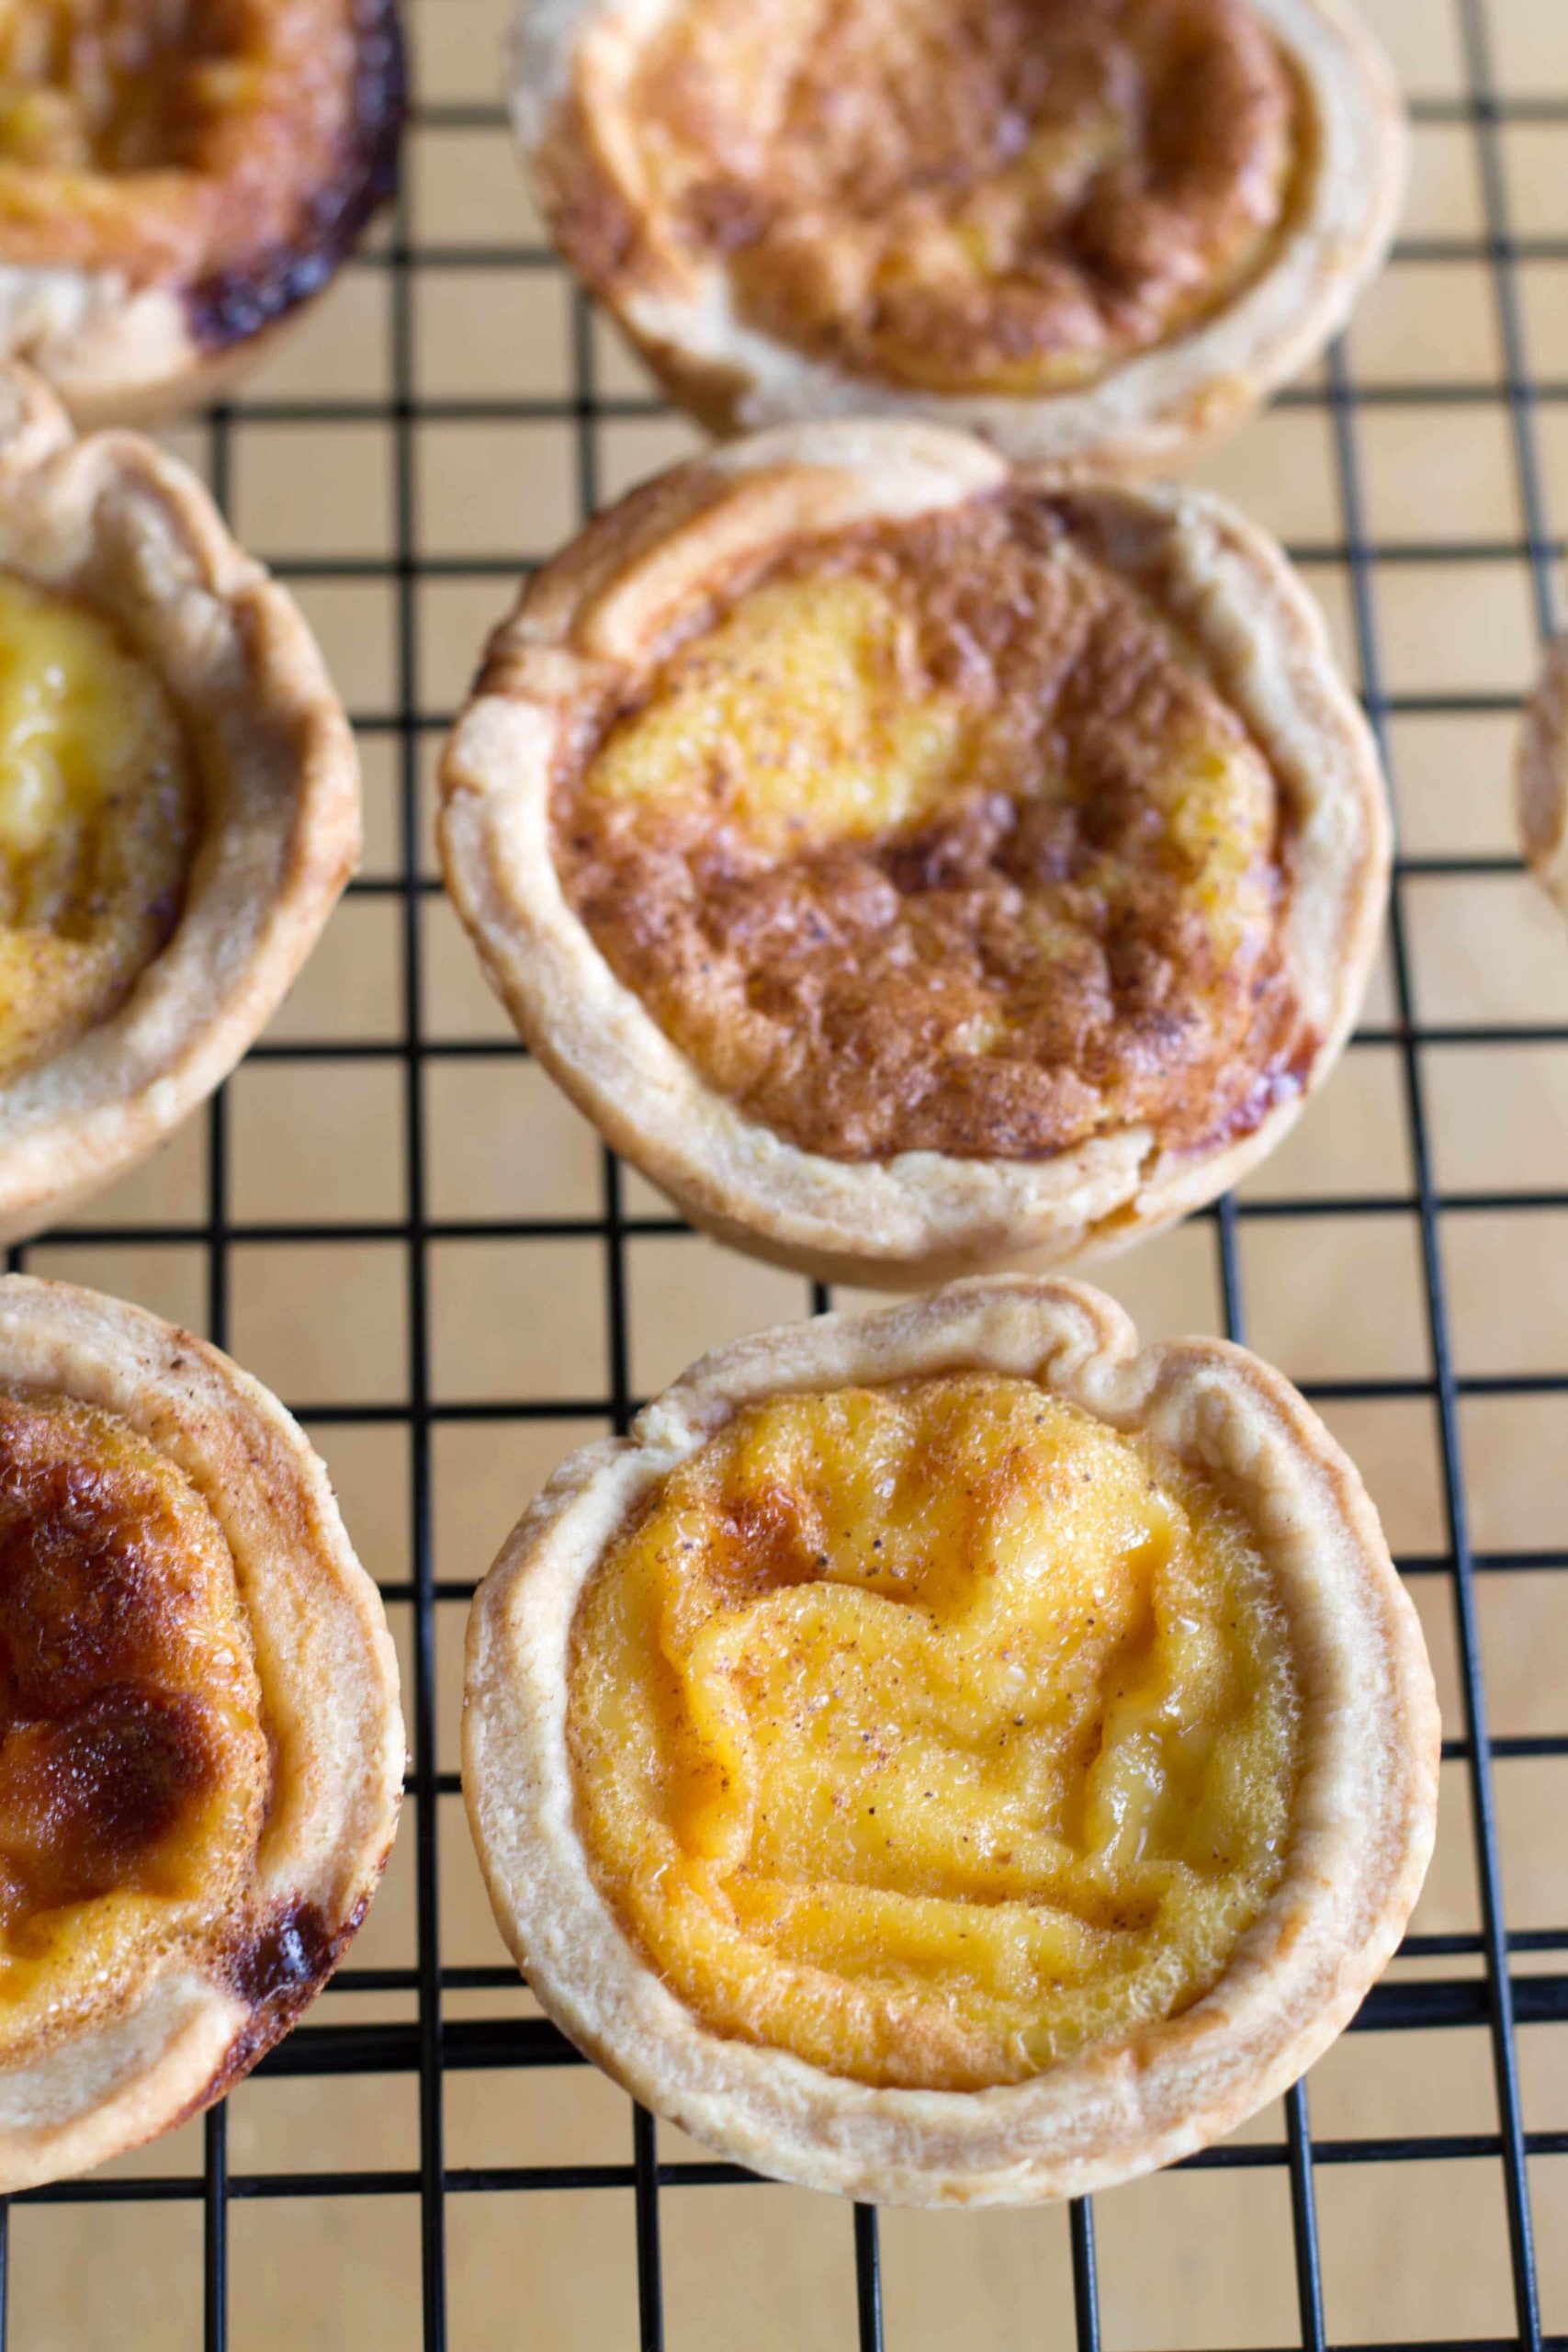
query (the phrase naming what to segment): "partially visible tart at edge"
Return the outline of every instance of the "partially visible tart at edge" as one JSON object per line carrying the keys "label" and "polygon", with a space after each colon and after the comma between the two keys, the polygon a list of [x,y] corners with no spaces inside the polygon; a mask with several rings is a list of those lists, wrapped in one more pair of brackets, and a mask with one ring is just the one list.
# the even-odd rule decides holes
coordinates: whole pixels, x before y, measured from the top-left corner
{"label": "partially visible tart at edge", "polygon": [[211,1510],[180,1467],[118,1415],[55,1392],[0,1387],[0,1647],[6,1677],[0,1739],[0,2066],[14,2064],[58,2035],[80,2030],[122,1999],[141,1969],[171,1957],[214,1964],[231,1942],[251,1938],[245,1891],[265,1813],[270,1770],[262,1695],[230,1551]]}
{"label": "partially visible tart at edge", "polygon": [[1549,645],[1538,679],[1527,702],[1517,741],[1515,765],[1516,810],[1520,842],[1531,870],[1549,895],[1568,912],[1568,633]]}
{"label": "partially visible tart at edge", "polygon": [[0,356],[27,357],[49,376],[79,416],[98,422],[190,404],[230,374],[261,337],[323,288],[395,187],[405,92],[396,0],[14,0],[0,17]]}
{"label": "partially visible tart at edge", "polygon": [[916,2204],[1026,2201],[1102,2187],[1199,2148],[1275,2098],[1340,2030],[1397,1944],[1432,1851],[1438,1747],[1437,1704],[1419,1628],[1355,1469],[1281,1376],[1242,1350],[1201,1339],[1144,1347],[1111,1300],[1072,1284],[1018,1277],[961,1283],[874,1316],[830,1316],[739,1342],[700,1361],[618,1440],[574,1454],[519,1522],[475,1600],[466,1680],[464,1790],[498,1920],[546,2011],[634,2094],[726,2155],[812,2187]]}
{"label": "partially visible tart at edge", "polygon": [[1331,662],[1316,613],[1269,542],[1213,499],[1015,473],[972,442],[922,428],[859,424],[763,435],[636,491],[537,577],[497,636],[444,763],[443,842],[449,883],[491,974],[530,1042],[615,1142],[695,1213],[811,1266],[854,1260],[925,1272],[1035,1245],[1073,1257],[1206,1199],[1272,1143],[1336,1055],[1365,980],[1387,873],[1387,823],[1375,752]]}
{"label": "partially visible tart at edge", "polygon": [[529,3],[518,17],[513,111],[547,215],[565,255],[630,334],[675,395],[720,430],[901,405],[983,428],[1014,455],[1163,466],[1237,417],[1327,339],[1390,237],[1404,166],[1398,97],[1386,59],[1338,0],[582,0],[548,7]]}
{"label": "partially visible tart at edge", "polygon": [[8,1276],[0,1284],[0,2184],[6,2190],[81,2169],[164,2130],[219,2096],[288,2029],[343,1955],[378,1884],[396,1824],[404,1755],[395,1661],[379,1600],[349,1546],[321,1465],[278,1404],[215,1350],[137,1309],[66,1286]]}
{"label": "partially visible tart at edge", "polygon": [[0,362],[0,1239],[22,1239],[142,1158],[231,1069],[301,967],[354,865],[359,847],[358,767],[347,720],[298,606],[234,542],[195,477],[130,431],[77,436],[58,398],[32,370]]}

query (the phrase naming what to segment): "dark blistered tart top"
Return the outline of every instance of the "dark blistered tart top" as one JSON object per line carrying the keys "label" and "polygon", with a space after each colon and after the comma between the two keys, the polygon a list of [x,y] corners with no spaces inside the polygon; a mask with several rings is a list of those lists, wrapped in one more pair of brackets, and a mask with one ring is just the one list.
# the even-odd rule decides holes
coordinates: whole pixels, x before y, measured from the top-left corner
{"label": "dark blistered tart top", "polygon": [[828,12],[795,0],[684,0],[664,11],[623,85],[583,72],[539,160],[562,246],[591,283],[608,288],[690,266],[722,266],[740,319],[773,337],[882,382],[951,391],[1034,392],[1085,381],[1199,320],[1263,265],[1288,210],[1301,139],[1290,62],[1248,0],[852,0]]}
{"label": "dark blistered tart top", "polygon": [[1147,578],[1117,562],[1115,512],[1094,498],[1012,489],[903,523],[864,526],[788,550],[734,592],[693,606],[662,658],[638,678],[607,677],[599,705],[564,741],[552,800],[556,853],[568,897],[613,968],[714,1086],[773,1132],[804,1149],[853,1161],[927,1150],[962,1158],[1040,1159],[1140,1124],[1194,1149],[1246,1132],[1294,1091],[1314,1046],[1277,933],[1291,894],[1296,809],[1260,744]]}
{"label": "dark blistered tart top", "polygon": [[533,578],[500,629],[443,762],[442,844],[447,882],[490,972],[534,1050],[623,1153],[727,1240],[744,1237],[825,1280],[879,1268],[919,1279],[1030,1247],[1069,1258],[1163,1223],[1224,1189],[1276,1142],[1339,1047],[1365,981],[1387,882],[1387,825],[1374,746],[1335,672],[1320,616],[1267,538],[1216,499],[1010,466],[979,440],[922,424],[837,419],[752,436],[638,487]]}
{"label": "dark blistered tart top", "polygon": [[178,288],[193,337],[209,348],[249,336],[319,288],[394,186],[403,102],[402,58],[393,0],[15,0],[0,18],[0,262],[115,275],[133,287]]}
{"label": "dark blistered tart top", "polygon": [[5,1958],[0,2054],[8,2058],[110,2007],[142,1967],[172,1955],[222,1968],[256,1940],[249,1889],[272,1771],[262,1693],[229,1547],[211,1511],[179,1467],[117,1416],[62,1396],[0,1394],[0,1944]]}

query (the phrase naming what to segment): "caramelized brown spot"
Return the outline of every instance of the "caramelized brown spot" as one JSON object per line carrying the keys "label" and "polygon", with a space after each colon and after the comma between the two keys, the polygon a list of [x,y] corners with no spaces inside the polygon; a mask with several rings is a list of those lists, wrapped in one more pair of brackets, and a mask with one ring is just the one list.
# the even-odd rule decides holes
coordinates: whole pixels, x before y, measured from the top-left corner
{"label": "caramelized brown spot", "polygon": [[221,2098],[287,2032],[321,1987],[356,1933],[369,1902],[367,1895],[358,1901],[335,1933],[331,1933],[316,1906],[300,1901],[281,1903],[231,1946],[221,1962],[235,1995],[251,2008],[251,2017],[233,2040],[215,2075],[180,2120],[184,2120]]}
{"label": "caramelized brown spot", "polygon": [[727,1499],[721,1517],[729,1597],[736,1605],[745,1594],[756,1597],[810,1580],[818,1573],[817,1563],[807,1551],[798,1496],[777,1483],[751,1490],[740,1490]]}
{"label": "caramelized brown spot", "polygon": [[215,1744],[200,1702],[187,1697],[166,1699],[120,1685],[103,1689],[62,1715],[10,1727],[0,1760],[0,1851],[5,1852],[6,1883],[0,1912],[9,1926],[31,1913],[90,1900],[134,1880],[144,1889],[156,1889],[155,1854],[176,1828],[189,1802],[210,1788],[220,1764]]}
{"label": "caramelized brown spot", "polygon": [[73,1908],[129,1894],[198,1904],[209,1918],[237,1895],[251,1864],[265,1792],[267,1757],[259,1722],[260,1699],[226,1545],[209,1511],[175,1465],[115,1417],[63,1398],[0,1394],[0,1940],[33,1952],[71,1935]]}
{"label": "caramelized brown spot", "polygon": [[311,1904],[298,1902],[279,1906],[231,1951],[228,1969],[237,1995],[254,2008],[261,2009],[275,2002],[288,2002],[314,1990],[331,1966],[344,1936],[332,1937],[319,1910]]}

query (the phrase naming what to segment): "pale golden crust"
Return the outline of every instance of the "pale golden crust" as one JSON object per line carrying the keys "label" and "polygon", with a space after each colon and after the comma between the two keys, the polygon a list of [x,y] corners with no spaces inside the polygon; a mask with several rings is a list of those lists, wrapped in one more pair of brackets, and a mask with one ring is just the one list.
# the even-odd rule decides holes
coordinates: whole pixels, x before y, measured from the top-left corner
{"label": "pale golden crust", "polygon": [[[1266,262],[1194,324],[1111,367],[1094,381],[1042,394],[943,392],[853,373],[770,335],[740,317],[722,260],[679,270],[618,266],[605,275],[567,219],[562,156],[602,181],[612,207],[642,229],[648,225],[623,113],[639,54],[670,13],[669,0],[525,0],[515,40],[512,108],[518,135],[568,252],[672,396],[719,434],[835,413],[923,415],[976,431],[1016,458],[1135,473],[1169,469],[1241,422],[1268,394],[1306,365],[1341,324],[1391,243],[1405,179],[1405,146],[1401,101],[1389,62],[1344,0],[1252,0],[1289,66],[1298,98],[1297,164],[1284,216]],[[594,126],[592,164],[573,132],[570,93]]]}
{"label": "pale golden crust", "polygon": [[1525,711],[1516,753],[1516,807],[1519,833],[1525,855],[1542,888],[1568,912],[1568,633],[1552,642]]}
{"label": "pale golden crust", "polygon": [[[202,60],[189,67],[206,0],[195,0],[196,30],[171,20],[151,43],[148,120],[158,117],[160,75],[175,85],[164,97],[170,153],[146,153],[148,123],[137,121],[130,159],[102,174],[0,159],[0,359],[24,359],[45,375],[81,425],[152,422],[208,400],[252,365],[322,288],[395,187],[405,94],[397,0],[290,0],[287,11],[253,0],[228,13],[217,82],[251,76],[261,87],[255,119],[228,118],[223,96],[200,90]],[[130,0],[130,32],[147,40]]]}
{"label": "pale golden crust", "polygon": [[0,2188],[6,2192],[85,2168],[154,2135],[220,2096],[288,2026],[336,1963],[377,1886],[395,1829],[405,1754],[396,1662],[379,1599],[351,1549],[322,1464],[277,1401],[215,1349],[139,1309],[69,1286],[12,1275],[0,1282],[0,1381],[76,1397],[118,1415],[179,1465],[212,1512],[231,1550],[243,1611],[254,1647],[273,1770],[247,1906],[200,1958],[153,1966],[101,2016],[0,2074]]}
{"label": "pale golden crust", "polygon": [[[1440,1726],[1420,1630],[1357,1473],[1290,1385],[1247,1351],[1207,1340],[1144,1348],[1114,1302],[1080,1286],[1017,1276],[965,1283],[868,1317],[835,1316],[756,1336],[705,1359],[640,1416],[630,1438],[585,1447],[564,1465],[513,1533],[477,1598],[468,1633],[463,1781],[474,1834],[501,1929],[547,2013],[635,2095],[725,2154],[785,2178],[864,2199],[924,2205],[1021,2202],[1081,2194],[1172,2161],[1229,2131],[1289,2086],[1343,2028],[1395,1949],[1431,1856]],[[1216,1480],[1258,1533],[1287,1615],[1303,1691],[1303,1771],[1285,1877],[1215,1987],[1179,2020],[1084,2052],[1024,2083],[970,2094],[875,2088],[825,2074],[775,2050],[722,2040],[696,2024],[630,1944],[594,1885],[578,1828],[566,1736],[566,1656],[579,1597],[603,1550],[644,1494],[743,1404],[782,1392],[823,1390],[977,1367],[1028,1377],[1119,1429],[1143,1430]]]}
{"label": "pale golden crust", "polygon": [[1239,711],[1292,805],[1296,871],[1281,935],[1306,1030],[1317,1041],[1302,1069],[1301,1092],[1272,1106],[1248,1134],[1204,1151],[1176,1151],[1146,1126],[1121,1128],[1043,1160],[965,1159],[914,1151],[886,1161],[845,1164],[787,1145],[709,1087],[613,974],[566,901],[549,851],[549,787],[553,758],[580,698],[657,642],[672,616],[748,558],[861,521],[926,514],[998,487],[1008,469],[978,442],[930,426],[837,423],[761,435],[650,482],[604,516],[537,577],[501,630],[444,759],[441,841],[447,882],[493,982],[534,1050],[611,1140],[707,1228],[828,1279],[929,1280],[1034,1250],[1061,1264],[1128,1242],[1213,1197],[1273,1148],[1337,1055],[1357,1011],[1383,914],[1390,849],[1384,790],[1370,734],[1334,671],[1320,617],[1273,545],[1218,500],[1174,491],[1097,492],[1107,515]]}
{"label": "pale golden crust", "polygon": [[145,442],[122,432],[77,440],[55,398],[26,368],[0,368],[0,566],[76,596],[109,619],[128,646],[157,673],[185,722],[203,784],[204,820],[182,913],[172,935],[118,1013],[51,1061],[0,1089],[0,1238],[25,1238],[145,1155],[223,1078],[266,1023],[310,950],[357,857],[360,834],[357,759],[345,717],[297,605],[231,539],[196,479]]}

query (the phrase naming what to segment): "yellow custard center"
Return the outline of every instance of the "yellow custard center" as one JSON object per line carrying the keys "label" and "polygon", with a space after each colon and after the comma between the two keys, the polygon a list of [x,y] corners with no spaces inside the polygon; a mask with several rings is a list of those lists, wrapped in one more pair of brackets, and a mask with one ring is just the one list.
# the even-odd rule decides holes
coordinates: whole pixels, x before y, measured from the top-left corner
{"label": "yellow custard center", "polygon": [[125,650],[103,618],[63,596],[0,572],[0,1080],[15,1077],[62,1051],[116,1012],[173,930],[183,899],[197,822],[197,778],[173,705],[153,672]]}
{"label": "yellow custard center", "polygon": [[140,1969],[170,1949],[222,1936],[249,1880],[270,1770],[260,1690],[229,1546],[210,1509],[176,1464],[117,1416],[62,1396],[0,1392],[0,2058],[44,2029],[100,2012]]}
{"label": "yellow custard center", "polygon": [[773,858],[923,820],[958,789],[973,729],[960,698],[921,678],[908,622],[890,594],[869,580],[850,574],[820,581],[781,580],[757,588],[677,660],[645,708],[613,731],[587,777],[589,791],[622,807],[673,811],[684,806],[735,825],[751,845]]}
{"label": "yellow custard center", "polygon": [[[881,582],[851,573],[771,581],[752,592],[668,666],[645,707],[613,729],[584,779],[589,796],[649,818],[729,824],[747,849],[775,861],[923,824],[957,808],[978,786],[1068,799],[1071,774],[1014,769],[997,739],[1014,715],[993,697],[933,675],[924,659],[917,616]],[[1217,707],[1173,733],[1146,791],[1145,831],[1157,820],[1190,902],[1212,925],[1216,963],[1234,951],[1244,927],[1269,921],[1266,863],[1275,820],[1270,779],[1257,748]],[[1103,893],[1127,893],[1134,878],[1113,855],[1105,855],[1089,880]]]}
{"label": "yellow custard center", "polygon": [[773,1401],[746,1410],[664,1482],[595,1569],[579,1610],[570,1678],[569,1730],[581,1831],[600,1889],[654,1966],[705,2025],[868,2083],[958,2089],[1021,2080],[1080,2048],[1177,2017],[1213,1984],[1283,1873],[1297,1767],[1299,1704],[1288,1630],[1258,1543],[1235,1508],[1172,1456],[1014,1378],[965,1374]]}

